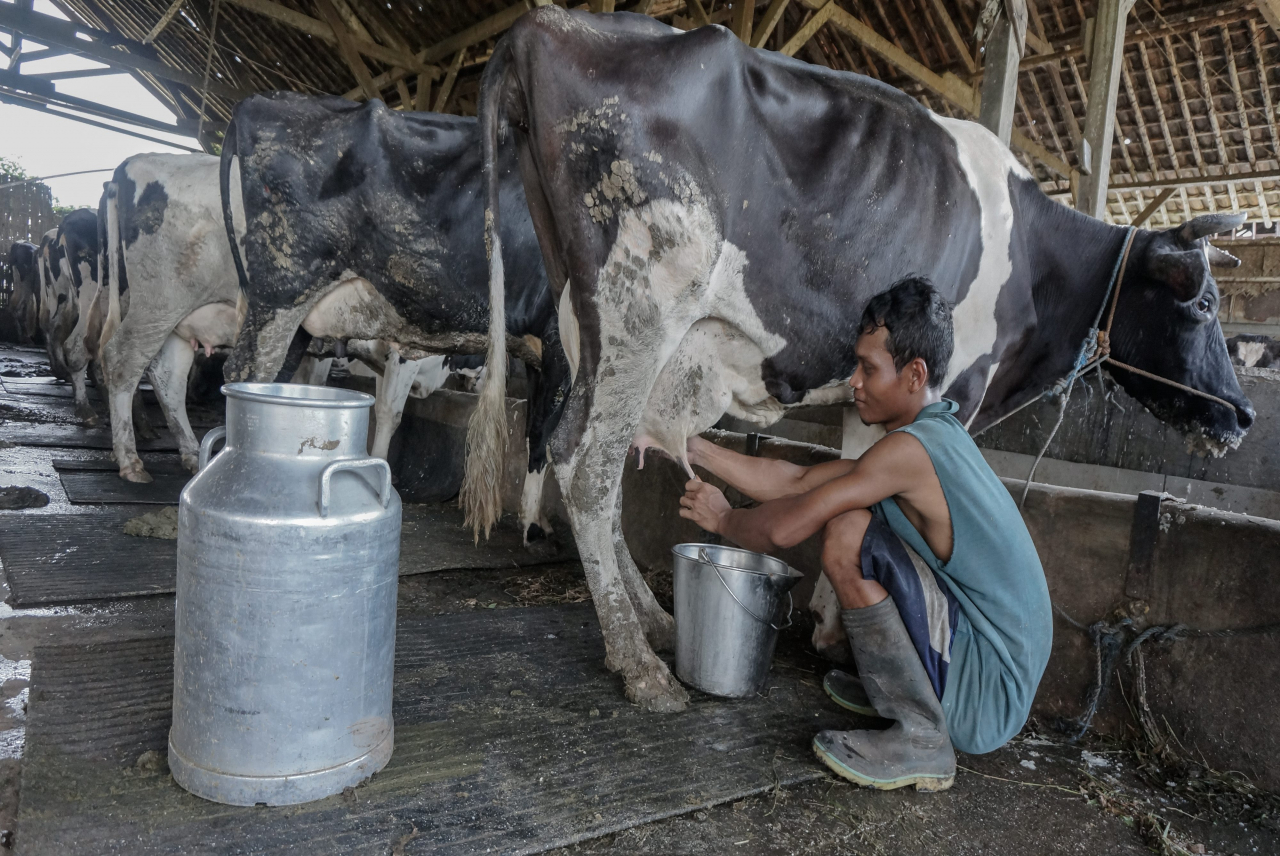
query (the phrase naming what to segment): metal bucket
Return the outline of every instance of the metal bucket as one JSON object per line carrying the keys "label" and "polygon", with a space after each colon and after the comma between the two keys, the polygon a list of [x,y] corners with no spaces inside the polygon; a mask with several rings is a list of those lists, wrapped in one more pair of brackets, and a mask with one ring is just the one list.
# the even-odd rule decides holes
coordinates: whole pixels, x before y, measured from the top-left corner
{"label": "metal bucket", "polygon": [[[780,559],[742,549],[706,544],[689,543],[673,546],[674,572],[674,615],[676,630],[676,673],[681,680],[705,692],[722,697],[741,698],[755,695],[764,685],[774,653],[778,631],[790,625],[793,606],[790,591],[803,576]],[[785,616],[779,620],[784,594],[787,602]]]}
{"label": "metal bucket", "polygon": [[[231,805],[290,805],[330,796],[369,777],[389,761],[393,746],[392,687],[401,506],[386,461],[365,456],[371,396],[346,390],[298,384],[227,384],[227,427],[210,431],[200,447],[200,471],[182,492],[179,510],[173,721],[169,738],[169,764],[176,782],[198,796]],[[214,443],[225,434],[227,448],[210,460]]]}

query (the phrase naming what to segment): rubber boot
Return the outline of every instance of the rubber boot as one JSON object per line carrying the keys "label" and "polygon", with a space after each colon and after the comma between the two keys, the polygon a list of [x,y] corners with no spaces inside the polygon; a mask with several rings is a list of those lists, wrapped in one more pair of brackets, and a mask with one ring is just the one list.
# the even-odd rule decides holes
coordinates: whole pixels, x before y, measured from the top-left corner
{"label": "rubber boot", "polygon": [[840,706],[859,715],[875,718],[878,714],[868,697],[860,677],[838,670],[831,670],[824,676],[823,687],[827,695]]}
{"label": "rubber boot", "polygon": [[895,721],[886,731],[822,731],[813,741],[815,753],[835,773],[860,785],[887,790],[913,785],[919,790],[940,791],[949,788],[955,780],[955,756],[940,703],[891,596],[871,607],[842,611],[843,622],[868,699],[879,715]]}

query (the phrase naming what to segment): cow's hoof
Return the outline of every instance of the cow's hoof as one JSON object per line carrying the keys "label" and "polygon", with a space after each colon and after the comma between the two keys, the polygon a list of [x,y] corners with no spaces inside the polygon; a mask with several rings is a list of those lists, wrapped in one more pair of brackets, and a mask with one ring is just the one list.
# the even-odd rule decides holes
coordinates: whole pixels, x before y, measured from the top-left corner
{"label": "cow's hoof", "polygon": [[98,424],[98,416],[91,406],[85,405],[83,406],[77,406],[75,411],[77,420],[87,427],[96,427]]}
{"label": "cow's hoof", "polygon": [[536,522],[530,522],[526,528],[524,534],[524,547],[530,547],[533,543],[547,539],[549,532]]}
{"label": "cow's hoof", "polygon": [[120,471],[120,477],[127,481],[134,483],[151,483],[153,480],[152,476],[146,472],[140,461],[136,464],[122,467]]}
{"label": "cow's hoof", "polygon": [[156,429],[146,423],[136,426],[135,432],[138,439],[147,440],[155,440],[159,438],[159,433]]}
{"label": "cow's hoof", "polygon": [[199,468],[197,455],[192,454],[181,454],[181,460],[182,466],[190,472],[194,474],[198,472]]}
{"label": "cow's hoof", "polygon": [[648,712],[657,713],[671,713],[683,711],[687,706],[689,699],[688,693],[676,680],[667,668],[665,664],[655,658],[656,667],[651,667],[634,676],[628,678],[626,684],[626,692],[628,699]]}

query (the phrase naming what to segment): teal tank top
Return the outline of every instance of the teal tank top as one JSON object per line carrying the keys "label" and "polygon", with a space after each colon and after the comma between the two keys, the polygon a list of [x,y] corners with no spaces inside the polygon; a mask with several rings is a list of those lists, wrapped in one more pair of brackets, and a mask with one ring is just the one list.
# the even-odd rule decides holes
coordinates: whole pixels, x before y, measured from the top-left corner
{"label": "teal tank top", "polygon": [[985,461],[972,438],[954,415],[959,405],[946,399],[925,407],[911,424],[898,429],[917,438],[929,454],[946,499],[954,532],[951,560],[941,562],[891,497],[876,505],[872,511],[883,518],[897,535],[923,558],[956,597],[960,616],[955,627],[942,703],[954,747],[971,755],[995,750],[1015,735],[1024,724],[1049,657],[1052,641],[1052,607],[1042,565],[1021,515],[1007,489]]}

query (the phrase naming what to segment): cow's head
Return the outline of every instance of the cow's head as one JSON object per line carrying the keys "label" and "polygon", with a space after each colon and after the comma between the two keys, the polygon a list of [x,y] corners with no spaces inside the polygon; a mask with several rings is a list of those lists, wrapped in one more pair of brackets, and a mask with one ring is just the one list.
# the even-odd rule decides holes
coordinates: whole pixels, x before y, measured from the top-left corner
{"label": "cow's head", "polygon": [[1210,266],[1237,266],[1240,260],[1208,244],[1208,236],[1239,226],[1246,217],[1242,214],[1200,216],[1177,228],[1161,232],[1148,232],[1136,238],[1118,302],[1112,336],[1112,355],[1119,360],[1173,382],[1216,396],[1232,404],[1228,407],[1116,366],[1109,371],[1125,390],[1161,419],[1187,434],[1191,450],[1217,456],[1238,445],[1254,419],[1254,410],[1238,384],[1218,319],[1219,293]]}

